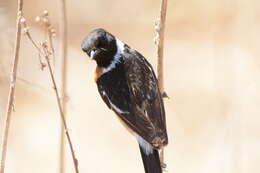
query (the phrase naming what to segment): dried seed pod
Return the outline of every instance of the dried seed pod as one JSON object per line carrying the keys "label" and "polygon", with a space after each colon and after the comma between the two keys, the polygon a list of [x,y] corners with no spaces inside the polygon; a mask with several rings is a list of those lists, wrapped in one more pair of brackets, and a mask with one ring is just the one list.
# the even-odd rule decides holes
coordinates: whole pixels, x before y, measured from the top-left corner
{"label": "dried seed pod", "polygon": [[43,16],[47,17],[49,14],[50,13],[46,10],[43,11]]}
{"label": "dried seed pod", "polygon": [[41,21],[41,17],[40,16],[36,16],[35,20],[36,22],[40,22]]}

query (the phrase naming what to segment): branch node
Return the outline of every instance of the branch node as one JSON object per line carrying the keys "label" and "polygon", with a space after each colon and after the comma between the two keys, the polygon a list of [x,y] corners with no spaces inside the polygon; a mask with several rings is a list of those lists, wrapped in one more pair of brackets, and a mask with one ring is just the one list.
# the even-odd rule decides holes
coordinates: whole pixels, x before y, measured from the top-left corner
{"label": "branch node", "polygon": [[13,100],[12,107],[12,111],[15,112],[15,102]]}
{"label": "branch node", "polygon": [[23,30],[23,34],[26,35],[29,31],[29,27],[24,27]]}

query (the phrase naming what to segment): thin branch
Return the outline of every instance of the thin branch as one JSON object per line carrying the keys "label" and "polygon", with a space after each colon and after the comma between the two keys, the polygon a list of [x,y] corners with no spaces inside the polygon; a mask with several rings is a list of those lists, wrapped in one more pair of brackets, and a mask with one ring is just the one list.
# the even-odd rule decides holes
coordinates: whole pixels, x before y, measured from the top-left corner
{"label": "thin branch", "polygon": [[55,67],[56,58],[55,55],[55,51],[53,41],[52,37],[53,39],[53,33],[50,31],[53,29],[49,29],[51,30],[47,32],[50,46],[53,58],[53,66]]}
{"label": "thin branch", "polygon": [[[45,57],[47,64],[48,68],[54,88],[58,105],[61,117],[65,132],[69,145],[73,160],[75,171],[77,173],[79,173],[78,166],[78,160],[76,158],[72,143],[68,130],[67,123],[66,125],[66,120],[62,109],[62,105],[60,99],[57,87],[53,72],[53,71],[51,67],[48,55],[45,55]],[[48,52],[47,48],[45,48],[46,54],[48,53],[47,50]]]}
{"label": "thin branch", "polygon": [[4,129],[3,140],[1,148],[1,158],[0,173],[4,173],[5,167],[6,154],[7,150],[7,146],[9,131],[11,119],[12,112],[14,109],[14,98],[15,92],[16,78],[18,65],[19,59],[20,42],[21,38],[21,26],[20,21],[22,13],[23,5],[23,0],[18,0],[17,18],[16,25],[16,29],[15,46],[14,53],[12,70],[11,75],[10,83],[10,87],[9,91],[7,108],[6,113],[6,119]]}
{"label": "thin branch", "polygon": [[[167,0],[162,0],[161,2],[160,17],[158,21],[156,21],[156,27],[155,25],[156,33],[155,42],[157,46],[157,67],[158,83],[160,91],[162,95],[162,97],[168,97],[164,89],[164,70],[163,62],[164,56],[163,58],[164,44],[164,38],[165,24],[166,18],[167,4]],[[160,159],[162,167],[162,168],[166,168],[166,164],[164,162],[164,148],[162,148],[160,152]]]}
{"label": "thin branch", "polygon": [[157,46],[157,66],[158,82],[160,90],[163,96],[163,97],[167,97],[167,96],[164,89],[164,79],[163,62],[164,56],[163,58],[164,42],[164,36],[165,26],[166,16],[167,4],[167,0],[162,0],[161,3],[160,17],[158,21],[156,21],[156,35],[155,42]]}
{"label": "thin branch", "polygon": [[[66,119],[67,111],[67,104],[68,100],[67,91],[67,19],[66,8],[66,4],[65,0],[59,0],[60,6],[60,51],[60,55],[62,60],[61,65],[62,71],[61,82],[62,104],[63,112]],[[60,173],[64,173],[65,168],[64,164],[65,160],[65,147],[64,134],[64,130],[65,129],[61,128],[60,141]]]}
{"label": "thin branch", "polygon": [[[50,42],[52,42],[52,39],[49,40],[49,44],[52,50],[49,50],[49,48],[47,42],[43,42],[39,47],[33,39],[26,24],[25,19],[24,20],[23,24],[25,31],[24,29],[25,34],[30,41],[31,41],[34,46],[38,51],[40,56],[44,57],[45,61],[46,60],[49,73],[50,73],[51,79],[55,93],[61,118],[65,133],[69,146],[71,153],[75,170],[76,173],[79,173],[78,166],[78,161],[76,157],[70,135],[68,129],[65,117],[63,111],[62,104],[60,100],[60,96],[58,91],[56,81],[54,76],[53,69],[52,69],[49,57],[54,53],[52,45]],[[45,24],[44,26],[50,28],[50,23],[48,19],[48,17],[47,10],[43,19]],[[48,30],[48,34],[52,34],[54,33],[50,30]]]}

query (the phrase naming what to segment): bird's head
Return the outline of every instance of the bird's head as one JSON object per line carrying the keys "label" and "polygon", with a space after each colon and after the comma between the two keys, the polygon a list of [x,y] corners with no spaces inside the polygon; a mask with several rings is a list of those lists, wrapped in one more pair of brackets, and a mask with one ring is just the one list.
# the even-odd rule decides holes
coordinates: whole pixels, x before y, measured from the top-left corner
{"label": "bird's head", "polygon": [[103,29],[95,29],[88,34],[82,42],[81,47],[84,52],[87,53],[90,58],[96,61],[99,66],[106,67],[110,64],[113,59],[114,55],[116,54],[117,50],[116,38],[114,36]]}

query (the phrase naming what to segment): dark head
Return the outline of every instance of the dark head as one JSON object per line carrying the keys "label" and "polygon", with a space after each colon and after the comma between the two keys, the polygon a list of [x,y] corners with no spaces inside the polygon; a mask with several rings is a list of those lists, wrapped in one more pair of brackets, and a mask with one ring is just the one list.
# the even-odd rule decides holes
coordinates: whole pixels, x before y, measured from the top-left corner
{"label": "dark head", "polygon": [[113,58],[117,51],[117,46],[116,39],[114,36],[103,29],[96,29],[92,31],[88,34],[88,35],[83,41],[81,45],[82,50],[86,53],[87,53],[90,58],[95,60],[100,67],[105,67],[109,66],[113,59]]}

